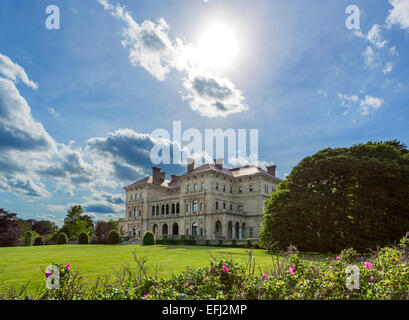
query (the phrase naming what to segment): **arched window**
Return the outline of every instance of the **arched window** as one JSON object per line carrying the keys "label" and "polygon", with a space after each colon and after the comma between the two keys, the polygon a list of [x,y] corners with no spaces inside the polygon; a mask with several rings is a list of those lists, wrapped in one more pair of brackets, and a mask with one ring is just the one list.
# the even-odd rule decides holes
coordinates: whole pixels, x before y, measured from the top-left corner
{"label": "arched window", "polygon": [[138,194],[135,194],[135,198],[133,199],[137,200],[138,198]]}
{"label": "arched window", "polygon": [[163,204],[161,210],[162,208],[161,213],[163,216],[165,213],[165,207]]}
{"label": "arched window", "polygon": [[136,226],[134,226],[133,229],[133,236],[136,236],[137,230]]}
{"label": "arched window", "polygon": [[176,210],[175,209],[175,205],[176,204],[172,203],[171,212],[173,214],[175,214]]}
{"label": "arched window", "polygon": [[219,208],[219,203],[220,202],[216,201],[216,210],[220,209]]}
{"label": "arched window", "polygon": [[152,206],[152,216],[155,216],[155,206]]}
{"label": "arched window", "polygon": [[166,214],[169,214],[169,204],[166,204]]}
{"label": "arched window", "polygon": [[194,200],[193,203],[193,212],[197,212],[197,200]]}
{"label": "arched window", "polygon": [[176,213],[179,214],[180,212],[180,206],[178,202],[176,205]]}
{"label": "arched window", "polygon": [[156,208],[156,215],[159,215],[159,205],[157,205]]}
{"label": "arched window", "polygon": [[156,236],[158,233],[158,226],[156,223],[153,227],[153,232]]}
{"label": "arched window", "polygon": [[233,189],[231,185],[230,188],[230,193],[232,193]]}
{"label": "arched window", "polygon": [[194,188],[193,186],[194,191],[197,191],[198,187],[197,188],[197,184],[194,184]]}
{"label": "arched window", "polygon": [[253,185],[249,185],[249,191],[252,192],[253,192],[254,189]]}
{"label": "arched window", "polygon": [[201,183],[201,190],[204,190],[204,183]]}
{"label": "arched window", "polygon": [[216,183],[215,188],[217,191],[218,189],[218,183]]}
{"label": "arched window", "polygon": [[223,185],[223,192],[226,192],[226,187],[227,186]]}
{"label": "arched window", "polygon": [[189,213],[190,211],[190,206],[188,203],[186,206],[186,213]]}
{"label": "arched window", "polygon": [[193,236],[197,236],[197,230],[198,226],[196,222],[195,221],[192,225],[192,234]]}
{"label": "arched window", "polygon": [[130,200],[132,200],[132,194],[130,194]]}
{"label": "arched window", "polygon": [[204,203],[200,203],[200,210],[203,211],[204,209]]}
{"label": "arched window", "polygon": [[239,193],[242,193],[242,187],[240,185],[239,189]]}
{"label": "arched window", "polygon": [[189,185],[187,185],[187,192],[190,192],[191,190],[191,186]]}
{"label": "arched window", "polygon": [[134,217],[137,217],[138,216],[138,212],[137,208],[134,208]]}

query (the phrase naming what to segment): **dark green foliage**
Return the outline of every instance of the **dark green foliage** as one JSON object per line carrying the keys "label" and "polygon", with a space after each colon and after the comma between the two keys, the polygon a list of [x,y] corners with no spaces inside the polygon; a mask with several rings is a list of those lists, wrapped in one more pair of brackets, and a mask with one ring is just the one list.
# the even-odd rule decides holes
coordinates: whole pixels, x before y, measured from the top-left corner
{"label": "dark green foliage", "polygon": [[33,244],[34,246],[43,245],[43,240],[41,236],[36,236],[34,239]]}
{"label": "dark green foliage", "polygon": [[23,246],[31,246],[33,243],[34,234],[33,232],[28,230],[28,231],[25,232],[23,236]]}
{"label": "dark green foliage", "polygon": [[144,245],[154,245],[156,241],[154,234],[150,231],[146,231],[142,239],[143,246]]}
{"label": "dark green foliage", "polygon": [[111,230],[108,237],[108,243],[111,244],[116,244],[120,242],[120,237],[118,231],[114,230]]}
{"label": "dark green foliage", "polygon": [[231,246],[233,247],[237,247],[237,243],[235,239],[233,239],[232,242]]}
{"label": "dark green foliage", "polygon": [[251,240],[249,237],[247,240],[247,247],[250,248],[251,248],[252,245]]}
{"label": "dark green foliage", "polygon": [[14,246],[21,245],[21,241],[24,230],[22,222],[21,224],[21,219],[17,218],[17,213],[10,213],[4,209],[0,208],[0,247],[5,246]]}
{"label": "dark green foliage", "polygon": [[110,228],[108,222],[104,221],[98,221],[96,225],[95,231],[96,239],[98,243],[105,243],[107,242],[110,230]]}
{"label": "dark green foliage", "polygon": [[223,245],[223,244],[222,240],[219,240],[218,242],[218,246],[222,247]]}
{"label": "dark green foliage", "polygon": [[68,244],[68,239],[66,234],[62,232],[63,233],[59,233],[57,237],[57,244]]}
{"label": "dark green foliage", "polygon": [[83,232],[79,235],[78,239],[78,243],[81,244],[89,244],[89,237],[87,233]]}
{"label": "dark green foliage", "polygon": [[326,149],[304,159],[295,167],[287,178],[279,184],[278,189],[266,203],[264,219],[260,236],[261,244],[266,247],[277,245],[281,248],[285,248],[292,244],[296,245],[301,251],[338,252],[345,248],[353,248],[362,251],[396,242],[409,227],[409,153],[406,147],[398,142],[372,142],[356,145],[349,148]]}
{"label": "dark green foliage", "polygon": [[210,241],[208,240],[206,240],[206,246],[210,246]]}

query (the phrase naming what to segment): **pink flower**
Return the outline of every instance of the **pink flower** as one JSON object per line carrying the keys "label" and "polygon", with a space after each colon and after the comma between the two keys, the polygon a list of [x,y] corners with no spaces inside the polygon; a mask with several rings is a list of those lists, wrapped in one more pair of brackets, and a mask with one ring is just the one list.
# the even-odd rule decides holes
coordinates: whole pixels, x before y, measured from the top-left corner
{"label": "pink flower", "polygon": [[341,257],[336,257],[337,260],[341,260]]}
{"label": "pink flower", "polygon": [[268,279],[269,278],[268,274],[262,274],[262,278],[264,279]]}
{"label": "pink flower", "polygon": [[66,266],[66,267],[70,272],[70,267],[71,267],[69,262]]}
{"label": "pink flower", "polygon": [[254,293],[254,297],[257,299],[259,296],[260,295],[256,293],[255,295]]}
{"label": "pink flower", "polygon": [[51,271],[47,270],[45,273],[45,275],[48,279],[49,275],[50,277],[52,273],[51,272]]}
{"label": "pink flower", "polygon": [[331,270],[334,268],[331,266],[328,268]]}
{"label": "pink flower", "polygon": [[149,294],[146,294],[142,297],[144,298],[148,298],[149,296]]}
{"label": "pink flower", "polygon": [[185,286],[188,288],[189,286],[189,282],[186,282]]}
{"label": "pink flower", "polygon": [[295,268],[292,264],[291,266],[288,271],[289,271],[290,274],[293,275],[295,274]]}
{"label": "pink flower", "polygon": [[313,269],[309,268],[308,271],[309,272]]}
{"label": "pink flower", "polygon": [[374,266],[369,262],[364,262],[365,268],[370,269]]}
{"label": "pink flower", "polygon": [[229,268],[225,265],[222,266],[222,267],[226,273],[229,273]]}
{"label": "pink flower", "polygon": [[215,271],[213,268],[209,271],[212,273],[216,272]]}

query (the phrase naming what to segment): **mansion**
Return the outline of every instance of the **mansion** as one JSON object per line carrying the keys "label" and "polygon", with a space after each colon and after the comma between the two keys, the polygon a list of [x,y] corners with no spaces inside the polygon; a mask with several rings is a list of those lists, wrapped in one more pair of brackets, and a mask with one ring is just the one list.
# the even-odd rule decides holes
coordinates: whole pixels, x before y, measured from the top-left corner
{"label": "mansion", "polygon": [[153,166],[151,175],[124,188],[126,192],[126,211],[125,218],[119,219],[119,232],[131,239],[141,240],[145,232],[151,230],[160,240],[165,235],[169,238],[177,238],[183,235],[187,236],[194,236],[198,240],[208,240],[212,241],[253,238],[257,239],[263,216],[264,203],[275,189],[280,180],[275,175],[276,166],[267,166],[267,171],[255,166],[247,166],[231,169],[223,168],[223,159],[216,159],[213,164],[208,163],[195,168],[193,160],[189,160],[187,167],[187,172],[179,176],[173,174],[170,181],[166,179],[166,173]]}

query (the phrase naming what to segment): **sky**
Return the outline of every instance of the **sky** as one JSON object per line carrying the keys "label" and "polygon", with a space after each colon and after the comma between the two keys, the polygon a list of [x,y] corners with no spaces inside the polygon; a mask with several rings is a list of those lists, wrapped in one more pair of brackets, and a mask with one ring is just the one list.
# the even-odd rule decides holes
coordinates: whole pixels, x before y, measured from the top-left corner
{"label": "sky", "polygon": [[[167,143],[181,150],[172,133],[173,121],[181,121],[182,131],[193,128],[204,134],[206,129],[258,129],[258,157],[260,165],[276,164],[278,177],[284,179],[301,159],[325,148],[349,147],[353,144],[396,139],[409,145],[409,90],[409,0],[357,0],[353,1],[333,0],[165,0],[63,0],[1,0],[0,5],[0,207],[19,214],[21,218],[48,219],[61,225],[68,207],[78,203],[95,219],[116,219],[124,215],[125,205],[123,187],[150,174],[153,165],[149,155],[157,140],[152,131],[162,128],[171,133]],[[353,29],[347,27],[348,14],[345,9],[352,4],[359,9],[359,27],[355,18]],[[185,165],[172,164],[160,166],[170,175],[184,173]],[[52,4],[59,9],[59,29],[53,11],[45,11]]]}

